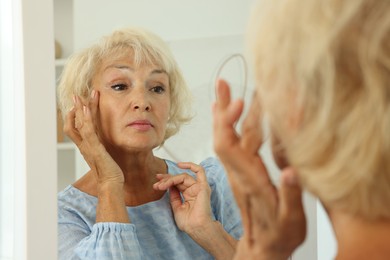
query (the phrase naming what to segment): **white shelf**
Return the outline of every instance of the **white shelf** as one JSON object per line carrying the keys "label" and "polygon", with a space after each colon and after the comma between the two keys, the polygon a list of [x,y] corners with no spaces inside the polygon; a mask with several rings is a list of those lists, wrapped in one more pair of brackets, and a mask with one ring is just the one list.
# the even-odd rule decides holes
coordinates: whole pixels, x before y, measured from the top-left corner
{"label": "white shelf", "polygon": [[76,149],[76,145],[74,143],[70,142],[60,142],[62,143],[57,143],[57,149],[60,150],[72,150]]}
{"label": "white shelf", "polygon": [[65,64],[67,59],[56,59],[55,62],[55,66],[56,68],[61,67],[63,67]]}
{"label": "white shelf", "polygon": [[[68,57],[72,54],[73,48],[73,0],[54,0],[54,25],[55,39],[61,48],[61,57],[55,60],[55,72],[56,80],[54,84],[55,88],[57,85],[63,69],[66,63]],[[74,182],[81,173],[76,172],[81,168],[78,164],[83,159],[78,150],[77,146],[66,137],[65,140],[57,143],[57,154],[58,158],[57,162],[58,166],[58,190],[61,190],[70,184]]]}

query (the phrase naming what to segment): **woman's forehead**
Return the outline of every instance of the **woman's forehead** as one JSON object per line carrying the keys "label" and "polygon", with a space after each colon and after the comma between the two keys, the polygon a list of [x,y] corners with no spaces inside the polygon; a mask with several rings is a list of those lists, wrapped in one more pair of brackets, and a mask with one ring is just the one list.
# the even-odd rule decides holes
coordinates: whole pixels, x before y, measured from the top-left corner
{"label": "woman's forehead", "polygon": [[164,67],[161,62],[158,62],[150,56],[137,56],[132,49],[128,49],[125,51],[114,51],[110,54],[106,55],[102,57],[98,65],[99,71],[104,70],[109,67],[118,66],[122,64],[126,65],[130,65],[134,69],[145,66],[160,70],[167,71]]}

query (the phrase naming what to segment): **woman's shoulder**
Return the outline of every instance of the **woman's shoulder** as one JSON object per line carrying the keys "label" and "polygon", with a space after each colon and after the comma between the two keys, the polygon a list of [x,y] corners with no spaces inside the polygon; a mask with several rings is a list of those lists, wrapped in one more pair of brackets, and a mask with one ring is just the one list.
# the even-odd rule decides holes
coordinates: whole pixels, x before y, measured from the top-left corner
{"label": "woman's shoulder", "polygon": [[217,157],[208,157],[199,164],[205,169],[206,176],[211,187],[212,186],[220,186],[225,187],[227,184],[227,176],[224,167]]}
{"label": "woman's shoulder", "polygon": [[[226,178],[226,176],[224,168],[218,158],[214,157],[207,157],[207,158],[203,160],[199,163],[196,164],[198,164],[204,168],[208,181],[210,184],[218,182],[224,182]],[[179,174],[185,172],[189,173],[190,175],[195,176],[195,175],[192,171],[179,168],[177,165],[177,163],[169,160],[165,160],[167,165],[168,165],[168,173],[173,174]]]}
{"label": "woman's shoulder", "polygon": [[90,207],[91,205],[95,205],[97,202],[97,198],[82,191],[72,185],[68,185],[64,190],[60,191],[57,195],[57,200],[59,209],[64,208],[72,208],[76,207],[78,208],[83,207],[83,205],[86,207]]}
{"label": "woman's shoulder", "polygon": [[[215,171],[217,170],[218,171],[222,170],[223,172],[223,166],[217,157],[208,157],[199,163],[196,163],[200,165],[207,171],[211,171],[209,170]],[[176,161],[175,163],[174,161],[168,159],[164,159],[168,167],[168,172],[173,171],[179,171],[183,172],[183,169],[179,168]]]}
{"label": "woman's shoulder", "polygon": [[207,171],[215,171],[219,172],[224,171],[223,165],[221,163],[218,158],[214,157],[208,157],[199,164]]}
{"label": "woman's shoulder", "polygon": [[59,192],[57,196],[58,208],[58,224],[65,224],[66,226],[70,224],[74,224],[78,226],[82,226],[90,230],[95,222],[96,216],[96,212],[97,198],[90,195],[78,189],[72,185],[68,185],[63,191]]}

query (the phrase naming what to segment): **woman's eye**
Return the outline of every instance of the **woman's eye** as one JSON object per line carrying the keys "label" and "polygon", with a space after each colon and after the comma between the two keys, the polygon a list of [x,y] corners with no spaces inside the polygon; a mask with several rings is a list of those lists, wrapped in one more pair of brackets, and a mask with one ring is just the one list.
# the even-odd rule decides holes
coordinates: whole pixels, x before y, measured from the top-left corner
{"label": "woman's eye", "polygon": [[150,90],[156,93],[163,93],[165,91],[164,87],[160,86],[156,86],[154,87]]}
{"label": "woman's eye", "polygon": [[127,86],[126,84],[116,84],[110,87],[112,88],[112,89],[116,91],[119,91],[124,90],[128,87]]}

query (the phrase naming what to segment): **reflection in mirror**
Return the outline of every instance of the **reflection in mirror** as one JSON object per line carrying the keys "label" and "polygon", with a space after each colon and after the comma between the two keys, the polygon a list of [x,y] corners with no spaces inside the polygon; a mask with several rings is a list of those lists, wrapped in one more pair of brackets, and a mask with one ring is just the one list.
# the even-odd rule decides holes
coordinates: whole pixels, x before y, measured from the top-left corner
{"label": "reflection in mirror", "polygon": [[[162,148],[155,148],[152,153],[157,157],[175,162],[182,161],[190,161],[198,164],[210,156],[215,156],[212,143],[212,127],[211,104],[215,99],[214,86],[217,68],[221,66],[221,61],[233,53],[244,53],[243,37],[248,17],[253,0],[231,1],[220,0],[210,1],[203,0],[190,2],[176,0],[160,1],[156,0],[148,1],[118,1],[114,2],[90,0],[77,1],[71,0],[54,0],[55,14],[55,29],[56,39],[62,47],[62,58],[56,61],[56,70],[58,78],[69,55],[88,47],[104,35],[108,35],[115,29],[130,26],[140,26],[156,33],[168,44],[193,96],[192,108],[194,117],[191,122],[182,126],[179,133],[166,140]],[[78,149],[66,136],[58,145],[58,169],[59,191],[73,192],[84,198],[86,203],[92,203],[85,214],[95,214],[97,197],[67,187],[78,179],[84,180],[89,168]],[[172,219],[167,220],[165,214],[149,214],[144,216],[145,225],[140,227],[133,225],[132,210],[126,208],[129,213],[130,224],[117,225],[127,230],[123,234],[125,238],[118,236],[116,242],[131,241],[139,234],[150,241],[149,245],[159,244],[154,235],[156,231],[148,229],[149,221],[158,220],[162,229],[166,223],[171,223]],[[244,97],[247,104],[253,87],[250,81],[245,84],[245,71],[238,57],[228,61],[218,74],[238,86],[242,84],[247,88],[234,87],[237,92],[233,97]],[[123,229],[114,229],[102,222],[95,225],[95,217],[90,217],[89,227],[82,231],[87,235],[83,241],[89,242],[93,240],[93,235],[110,236],[115,232]],[[272,166],[272,155],[266,150],[265,160],[271,162],[269,169],[273,175],[278,176],[278,170]],[[59,238],[64,240],[64,245],[75,243],[73,236],[63,237],[60,231]],[[155,202],[156,205],[168,207],[167,196]],[[92,253],[84,248],[79,248],[78,254]],[[173,235],[184,232],[171,229],[167,232]],[[188,169],[175,169],[172,173],[187,172]],[[314,259],[313,254],[297,258]],[[171,244],[164,244],[164,248],[170,249]],[[172,170],[172,165],[168,164],[168,169]],[[93,234],[88,232],[85,230],[92,230]],[[197,247],[196,243],[189,247]],[[135,245],[135,251],[140,249]],[[159,239],[160,242],[168,239]],[[137,233],[133,232],[136,227]]]}
{"label": "reflection in mirror", "polygon": [[58,105],[65,116],[64,131],[77,146],[91,168],[83,176],[58,194],[58,207],[59,257],[63,259],[100,259],[108,255],[113,259],[191,259],[196,256],[205,259],[228,259],[233,257],[236,244],[242,234],[242,225],[239,211],[223,167],[216,158],[205,158],[198,164],[191,162],[181,163],[155,155],[154,149],[162,144],[171,136],[178,134],[180,127],[191,119],[192,115],[189,109],[191,93],[179,66],[165,41],[151,31],[136,27],[126,27],[109,34],[90,47],[74,53],[64,67],[58,87]]}

